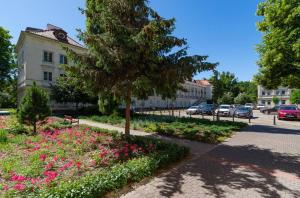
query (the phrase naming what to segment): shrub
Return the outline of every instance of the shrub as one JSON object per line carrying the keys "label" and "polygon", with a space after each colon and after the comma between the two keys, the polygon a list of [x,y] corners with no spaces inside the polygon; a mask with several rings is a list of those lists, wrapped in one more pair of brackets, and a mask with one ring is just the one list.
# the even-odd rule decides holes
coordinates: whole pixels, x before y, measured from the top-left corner
{"label": "shrub", "polygon": [[18,116],[20,123],[24,124],[24,123],[32,125],[34,128],[34,133],[36,133],[36,128],[37,122],[43,120],[50,115],[51,112],[49,104],[49,99],[47,93],[40,88],[37,87],[35,82],[34,82],[32,87],[26,92],[24,97],[21,102],[19,109]]}
{"label": "shrub", "polygon": [[3,129],[0,129],[0,143],[6,143],[8,140],[8,134],[7,130]]}

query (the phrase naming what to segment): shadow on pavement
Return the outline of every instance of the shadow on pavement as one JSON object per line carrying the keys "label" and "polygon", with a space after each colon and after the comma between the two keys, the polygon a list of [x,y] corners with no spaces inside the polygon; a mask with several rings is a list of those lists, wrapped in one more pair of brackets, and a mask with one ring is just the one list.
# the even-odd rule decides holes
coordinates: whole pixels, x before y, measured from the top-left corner
{"label": "shadow on pavement", "polygon": [[261,133],[265,133],[282,134],[287,134],[300,135],[300,126],[299,129],[295,129],[281,128],[276,126],[259,125],[253,125],[244,129],[242,132],[248,132]]}
{"label": "shadow on pavement", "polygon": [[[220,145],[220,146],[202,156],[189,161],[183,165],[161,177],[164,181],[164,185],[157,187],[161,196],[170,197],[176,193],[181,193],[181,190],[184,180],[183,176],[191,176],[196,177],[203,182],[202,188],[206,189],[210,193],[206,194],[213,197],[226,197],[226,192],[245,190],[252,190],[259,193],[260,197],[276,198],[282,196],[279,192],[287,194],[292,197],[300,197],[300,189],[291,189],[277,180],[277,177],[282,177],[282,179],[287,180],[291,183],[295,183],[300,182],[300,161],[299,156],[290,156],[279,153],[274,153],[267,149],[261,149],[252,145],[240,146],[236,146]],[[192,188],[201,188],[201,186],[192,186],[192,182],[191,184]]]}

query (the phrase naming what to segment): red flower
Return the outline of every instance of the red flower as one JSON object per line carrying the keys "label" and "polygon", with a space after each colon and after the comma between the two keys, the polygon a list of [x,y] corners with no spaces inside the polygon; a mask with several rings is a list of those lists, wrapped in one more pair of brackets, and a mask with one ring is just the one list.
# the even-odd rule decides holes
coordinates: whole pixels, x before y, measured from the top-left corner
{"label": "red flower", "polygon": [[13,174],[11,178],[12,182],[13,181],[21,182],[26,180],[26,177],[19,175]]}
{"label": "red flower", "polygon": [[117,152],[113,155],[115,155],[115,157],[119,158],[120,154],[121,153]]}
{"label": "red flower", "polygon": [[21,191],[25,189],[25,185],[20,183],[16,184],[13,188],[15,190]]}
{"label": "red flower", "polygon": [[7,191],[9,188],[7,185],[3,187],[3,190]]}
{"label": "red flower", "polygon": [[46,157],[47,157],[46,154],[42,154],[42,156],[41,154],[39,158],[41,159],[39,160],[45,161]]}
{"label": "red flower", "polygon": [[80,161],[79,163],[78,161],[76,164],[78,171],[80,169],[81,165]]}

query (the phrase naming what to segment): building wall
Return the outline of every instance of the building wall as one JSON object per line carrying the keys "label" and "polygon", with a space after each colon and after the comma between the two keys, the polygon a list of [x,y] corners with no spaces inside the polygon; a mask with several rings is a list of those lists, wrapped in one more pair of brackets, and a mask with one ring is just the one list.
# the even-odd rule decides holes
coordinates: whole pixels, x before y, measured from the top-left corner
{"label": "building wall", "polygon": [[284,104],[290,104],[290,98],[291,92],[292,90],[285,87],[278,87],[278,89],[269,90],[259,85],[258,88],[258,104],[262,104],[268,106],[266,107],[271,107],[275,105],[272,100],[275,97],[279,98],[280,102],[279,101],[279,105]]}
{"label": "building wall", "polygon": [[212,87],[211,85],[207,86],[202,86],[196,83],[192,82],[186,81],[184,85],[186,92],[182,91],[177,91],[177,96],[175,100],[167,99],[163,100],[162,97],[158,96],[151,96],[146,100],[141,100],[133,99],[133,104],[131,105],[135,108],[166,108],[170,107],[181,108],[188,107],[192,105],[202,103],[212,99]]}
{"label": "building wall", "polygon": [[[26,89],[32,86],[33,82],[36,82],[37,85],[43,88],[50,93],[50,85],[55,84],[57,76],[58,77],[65,72],[60,67],[59,59],[61,54],[66,55],[65,51],[62,48],[62,43],[30,34],[25,33],[24,39],[18,50],[18,61],[19,65],[18,86],[18,102],[20,102],[22,97],[23,97]],[[52,58],[52,63],[48,63],[43,61],[43,55],[44,51],[48,51],[53,53]],[[52,81],[44,80],[44,72],[52,72]],[[86,49],[82,49],[68,45],[72,49],[80,53],[84,53]]]}

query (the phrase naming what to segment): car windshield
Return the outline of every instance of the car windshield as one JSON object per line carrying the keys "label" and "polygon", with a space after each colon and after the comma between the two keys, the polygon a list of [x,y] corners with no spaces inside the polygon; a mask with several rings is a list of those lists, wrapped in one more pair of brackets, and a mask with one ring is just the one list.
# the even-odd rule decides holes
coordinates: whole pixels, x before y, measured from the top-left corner
{"label": "car windshield", "polygon": [[236,110],[241,111],[248,111],[250,109],[245,107],[241,107]]}
{"label": "car windshield", "polygon": [[222,106],[221,104],[220,108],[223,109],[229,109],[230,106]]}
{"label": "car windshield", "polygon": [[294,106],[282,106],[278,109],[283,110],[296,110],[298,109]]}

